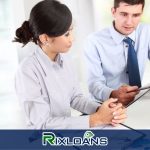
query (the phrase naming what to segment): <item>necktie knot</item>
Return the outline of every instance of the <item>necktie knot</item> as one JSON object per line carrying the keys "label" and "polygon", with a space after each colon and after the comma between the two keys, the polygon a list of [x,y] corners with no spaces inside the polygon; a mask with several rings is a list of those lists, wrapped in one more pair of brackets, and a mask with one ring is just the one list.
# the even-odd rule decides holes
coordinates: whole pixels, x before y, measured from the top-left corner
{"label": "necktie knot", "polygon": [[123,41],[129,45],[133,45],[133,40],[130,38],[128,37],[123,40]]}

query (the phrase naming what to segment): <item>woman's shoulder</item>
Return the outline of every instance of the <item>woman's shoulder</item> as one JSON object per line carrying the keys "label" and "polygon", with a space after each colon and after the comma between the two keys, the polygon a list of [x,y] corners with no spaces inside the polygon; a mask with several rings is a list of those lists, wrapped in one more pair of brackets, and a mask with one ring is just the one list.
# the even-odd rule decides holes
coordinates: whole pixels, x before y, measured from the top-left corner
{"label": "woman's shoulder", "polygon": [[34,63],[35,59],[34,56],[35,58],[34,54],[33,52],[33,54],[29,56],[24,58],[20,63],[18,69],[19,70],[25,72],[28,70],[30,70],[34,68]]}

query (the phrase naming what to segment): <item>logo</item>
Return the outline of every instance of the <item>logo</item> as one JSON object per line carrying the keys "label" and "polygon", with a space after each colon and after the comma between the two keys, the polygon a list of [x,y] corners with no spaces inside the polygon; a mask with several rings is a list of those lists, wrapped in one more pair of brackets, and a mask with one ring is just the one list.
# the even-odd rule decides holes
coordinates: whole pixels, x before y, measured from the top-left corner
{"label": "logo", "polygon": [[95,145],[96,146],[107,146],[108,144],[108,138],[106,137],[95,137],[95,134],[91,131],[86,131],[83,136],[84,137],[72,137],[74,138],[66,137],[60,137],[56,136],[53,132],[43,132],[42,135],[42,145],[45,146],[49,145],[54,146],[85,146],[83,145],[91,146]]}

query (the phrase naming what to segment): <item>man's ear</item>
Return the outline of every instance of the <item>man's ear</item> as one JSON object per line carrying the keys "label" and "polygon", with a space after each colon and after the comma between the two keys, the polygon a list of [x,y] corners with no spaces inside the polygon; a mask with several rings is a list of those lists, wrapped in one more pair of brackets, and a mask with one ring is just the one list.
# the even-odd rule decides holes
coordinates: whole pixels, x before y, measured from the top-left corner
{"label": "man's ear", "polygon": [[111,10],[112,15],[114,16],[116,11],[116,8],[112,7]]}

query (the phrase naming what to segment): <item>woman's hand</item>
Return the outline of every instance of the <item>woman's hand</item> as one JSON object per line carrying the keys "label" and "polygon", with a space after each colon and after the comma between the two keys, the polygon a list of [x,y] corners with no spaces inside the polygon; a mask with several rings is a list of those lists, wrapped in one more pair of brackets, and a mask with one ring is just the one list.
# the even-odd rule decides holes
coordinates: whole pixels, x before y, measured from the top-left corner
{"label": "woman's hand", "polygon": [[[113,126],[117,126],[119,124],[124,122],[127,117],[126,112],[126,108],[123,107],[123,106],[119,108],[116,107],[118,106],[114,107],[116,109],[113,114],[113,118],[111,123]],[[121,105],[119,104],[123,105],[120,103],[116,104],[117,105]]]}
{"label": "woman's hand", "polygon": [[90,125],[91,127],[107,124],[117,125],[115,124],[119,123],[123,122],[126,117],[125,112],[126,111],[122,108],[122,104],[120,103],[117,104],[116,102],[119,100],[111,98],[110,99],[106,101],[98,108],[97,112],[91,115],[90,116]]}

